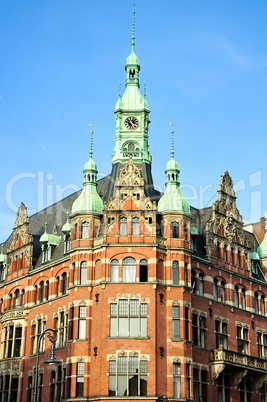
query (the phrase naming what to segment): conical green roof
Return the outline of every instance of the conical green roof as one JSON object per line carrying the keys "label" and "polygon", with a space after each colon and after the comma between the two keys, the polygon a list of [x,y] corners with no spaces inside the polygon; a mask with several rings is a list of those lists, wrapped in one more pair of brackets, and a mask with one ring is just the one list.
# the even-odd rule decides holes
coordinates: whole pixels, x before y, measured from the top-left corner
{"label": "conical green roof", "polygon": [[190,214],[190,206],[188,202],[182,194],[180,190],[179,175],[178,164],[173,157],[167,164],[165,174],[166,172],[166,187],[165,192],[160,199],[158,203],[158,212],[163,213],[171,212],[186,213]]}
{"label": "conical green roof", "polygon": [[126,61],[126,66],[129,65],[139,65],[139,60],[136,54],[135,53],[133,49],[131,53],[127,58]]}
{"label": "conical green roof", "polygon": [[102,213],[103,209],[103,202],[101,198],[97,192],[97,186],[96,182],[97,178],[97,166],[91,156],[89,160],[85,165],[83,170],[84,176],[84,180],[82,192],[79,196],[74,202],[72,206],[72,214],[83,213]]}

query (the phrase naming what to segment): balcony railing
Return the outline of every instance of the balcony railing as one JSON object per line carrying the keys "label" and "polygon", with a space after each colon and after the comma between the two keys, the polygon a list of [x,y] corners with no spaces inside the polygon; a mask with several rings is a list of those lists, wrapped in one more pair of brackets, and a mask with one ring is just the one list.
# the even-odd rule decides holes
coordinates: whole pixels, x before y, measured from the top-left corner
{"label": "balcony railing", "polygon": [[255,377],[255,388],[259,390],[264,381],[267,381],[267,360],[253,356],[228,350],[226,350],[221,347],[221,348],[212,351],[210,360],[211,374],[212,380],[216,380],[226,367],[232,371],[234,379],[234,385],[237,386],[245,376],[249,373]]}
{"label": "balcony railing", "polygon": [[23,310],[24,308],[24,304],[22,305],[18,305],[14,304],[12,305],[11,305],[7,307],[5,307],[4,312],[11,310]]}

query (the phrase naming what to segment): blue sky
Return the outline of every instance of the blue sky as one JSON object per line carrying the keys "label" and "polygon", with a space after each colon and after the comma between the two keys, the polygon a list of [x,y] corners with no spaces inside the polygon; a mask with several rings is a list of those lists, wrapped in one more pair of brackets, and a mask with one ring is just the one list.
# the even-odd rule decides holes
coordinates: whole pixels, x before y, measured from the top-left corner
{"label": "blue sky", "polygon": [[[180,178],[183,193],[195,207],[205,207],[215,201],[220,175],[227,169],[236,185],[238,207],[246,222],[257,221],[267,208],[267,168],[266,163],[267,141],[266,131],[267,123],[266,103],[267,83],[267,4],[266,0],[163,0],[136,0],[136,51],[141,64],[141,86],[146,82],[147,99],[151,110],[150,147],[153,158],[153,174],[156,187],[163,191],[165,178],[164,170],[170,155],[170,122],[173,116],[175,123],[175,157],[181,169]],[[0,242],[6,239],[13,227],[16,209],[22,200],[31,214],[79,188],[82,183],[82,168],[88,158],[89,144],[89,121],[94,120],[94,159],[97,163],[100,177],[110,173],[115,131],[113,112],[118,95],[120,81],[124,85],[124,63],[130,51],[131,34],[132,2],[125,0],[99,1],[85,0],[1,0],[0,5],[0,47],[1,51],[0,100],[1,167],[0,184]]]}

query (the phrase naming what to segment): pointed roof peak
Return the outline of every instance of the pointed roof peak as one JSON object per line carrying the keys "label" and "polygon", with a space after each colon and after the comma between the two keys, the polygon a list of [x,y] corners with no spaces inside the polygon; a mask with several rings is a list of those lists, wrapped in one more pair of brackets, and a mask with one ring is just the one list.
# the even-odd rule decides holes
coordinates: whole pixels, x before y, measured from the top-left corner
{"label": "pointed roof peak", "polygon": [[135,4],[133,4],[132,19],[132,31],[131,42],[131,46],[132,52],[134,52],[135,44]]}
{"label": "pointed roof peak", "polygon": [[93,156],[93,133],[94,135],[93,126],[93,120],[92,118],[91,123],[89,123],[90,128],[91,126],[90,137],[90,147],[89,154],[91,160]]}
{"label": "pointed roof peak", "polygon": [[171,158],[174,159],[174,126],[175,122],[174,122],[172,117],[172,121],[169,123],[171,127]]}

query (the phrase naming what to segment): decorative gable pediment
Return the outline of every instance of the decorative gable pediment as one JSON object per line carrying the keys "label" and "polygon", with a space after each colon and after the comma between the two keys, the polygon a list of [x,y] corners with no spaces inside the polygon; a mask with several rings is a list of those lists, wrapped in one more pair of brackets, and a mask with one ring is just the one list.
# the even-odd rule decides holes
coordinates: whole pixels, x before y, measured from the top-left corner
{"label": "decorative gable pediment", "polygon": [[12,272],[22,268],[30,266],[32,262],[33,236],[29,233],[29,219],[26,207],[24,203],[21,203],[17,213],[11,242],[7,251],[8,259],[10,263],[10,266],[7,271]]}
{"label": "decorative gable pediment", "polygon": [[227,171],[221,176],[218,191],[218,199],[213,204],[211,210],[211,217],[206,224],[206,239],[207,253],[210,254],[219,241],[223,241],[224,245],[234,244],[246,247],[249,247],[243,228],[243,221],[236,204],[236,198],[232,179]]}

